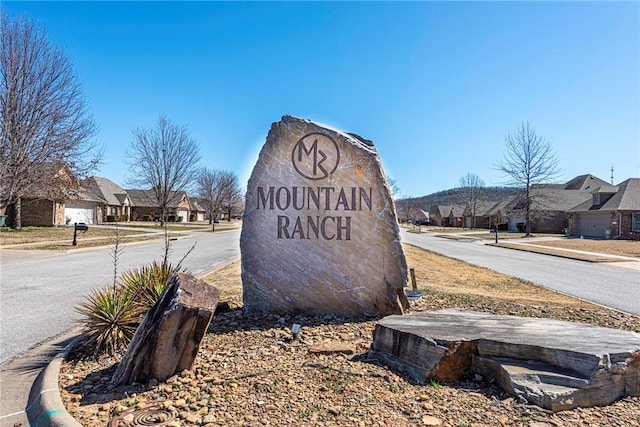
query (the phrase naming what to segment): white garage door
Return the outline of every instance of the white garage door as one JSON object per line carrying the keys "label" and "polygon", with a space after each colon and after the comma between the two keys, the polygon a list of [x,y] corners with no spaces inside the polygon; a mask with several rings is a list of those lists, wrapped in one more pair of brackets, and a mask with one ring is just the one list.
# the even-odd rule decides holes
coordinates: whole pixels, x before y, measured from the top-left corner
{"label": "white garage door", "polygon": [[610,229],[610,218],[609,214],[596,214],[590,215],[584,214],[578,216],[578,235],[603,238],[606,237],[606,230]]}
{"label": "white garage door", "polygon": [[181,222],[185,223],[188,222],[189,217],[188,215],[188,211],[184,210],[178,210],[177,213],[178,216],[183,218]]}
{"label": "white garage door", "polygon": [[94,224],[95,211],[94,204],[91,203],[75,202],[65,204],[65,221],[70,218],[69,224],[79,223]]}

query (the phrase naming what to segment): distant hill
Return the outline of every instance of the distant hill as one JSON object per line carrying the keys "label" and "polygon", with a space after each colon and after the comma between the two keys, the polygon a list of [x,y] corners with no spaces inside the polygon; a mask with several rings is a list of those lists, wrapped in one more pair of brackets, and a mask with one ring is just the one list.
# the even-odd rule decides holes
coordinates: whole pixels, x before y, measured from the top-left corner
{"label": "distant hill", "polygon": [[[456,188],[452,189],[444,190],[424,196],[413,198],[415,204],[424,210],[428,210],[430,206],[437,205],[457,205],[461,204],[460,190]],[[485,187],[485,196],[482,201],[497,202],[504,200],[509,197],[515,195],[520,191],[518,188],[510,187]],[[395,201],[398,203],[406,199],[399,199]]]}

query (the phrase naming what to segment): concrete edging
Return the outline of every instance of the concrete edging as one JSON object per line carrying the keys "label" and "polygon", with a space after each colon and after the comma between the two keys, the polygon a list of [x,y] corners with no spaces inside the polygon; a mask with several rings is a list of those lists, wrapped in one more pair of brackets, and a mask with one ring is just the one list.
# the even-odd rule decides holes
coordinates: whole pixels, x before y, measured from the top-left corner
{"label": "concrete edging", "polygon": [[62,362],[69,353],[72,347],[77,341],[77,337],[61,352],[57,354],[49,364],[40,373],[36,379],[30,391],[26,413],[31,427],[49,426],[56,427],[81,427],[83,426],[68,413],[62,401],[58,384],[58,376]]}

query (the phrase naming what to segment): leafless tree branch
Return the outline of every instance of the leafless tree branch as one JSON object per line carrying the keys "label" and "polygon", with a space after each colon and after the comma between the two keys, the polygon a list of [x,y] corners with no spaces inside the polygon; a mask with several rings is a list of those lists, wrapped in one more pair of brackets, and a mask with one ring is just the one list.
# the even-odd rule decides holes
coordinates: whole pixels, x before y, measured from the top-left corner
{"label": "leafless tree branch", "polygon": [[525,213],[526,237],[531,235],[531,218],[533,199],[531,189],[533,185],[551,182],[557,178],[561,172],[557,156],[550,142],[536,131],[528,122],[523,122],[512,132],[505,136],[506,148],[503,160],[497,164],[497,169],[503,172],[508,178],[508,185],[517,185],[523,189],[523,200]]}
{"label": "leafless tree branch", "polygon": [[193,186],[198,174],[197,164],[200,159],[198,144],[190,135],[186,127],[177,125],[161,114],[155,127],[151,128],[137,128],[133,130],[134,138],[128,150],[125,162],[130,168],[130,174],[127,178],[127,183],[137,188],[150,189],[154,200],[161,212],[161,221],[165,228],[165,256],[164,263],[166,264],[169,252],[169,240],[166,222],[166,216],[171,202],[176,195],[177,190],[187,191]]}
{"label": "leafless tree branch", "polygon": [[473,173],[467,172],[468,173],[460,178],[458,186],[458,194],[463,205],[469,208],[472,219],[471,227],[476,228],[476,220],[478,205],[484,199],[486,194],[484,181],[480,177]]}
{"label": "leafless tree branch", "polygon": [[209,223],[212,224],[212,229],[215,230],[215,222],[218,216],[222,211],[227,212],[230,219],[234,211],[239,210],[242,203],[242,193],[237,175],[231,171],[211,169],[205,167],[200,170],[197,182],[197,193],[204,204],[209,217]]}
{"label": "leafless tree branch", "polygon": [[[102,157],[102,151],[91,138],[97,133],[97,127],[87,108],[80,85],[69,60],[59,47],[52,45],[45,30],[26,18],[10,19],[5,11],[0,10],[0,207],[16,204],[16,228],[20,228],[20,201],[22,197],[57,198],[73,197],[78,192],[80,181],[96,170]],[[67,179],[54,179],[59,172],[66,168],[70,175]]]}

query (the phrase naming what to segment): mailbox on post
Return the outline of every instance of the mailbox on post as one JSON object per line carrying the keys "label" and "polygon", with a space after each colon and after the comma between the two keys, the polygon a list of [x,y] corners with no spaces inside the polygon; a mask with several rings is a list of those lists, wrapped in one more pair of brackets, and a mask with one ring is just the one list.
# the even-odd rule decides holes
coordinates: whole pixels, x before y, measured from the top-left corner
{"label": "mailbox on post", "polygon": [[77,247],[77,232],[79,231],[86,232],[89,228],[87,224],[85,223],[74,223],[74,233],[72,245]]}

